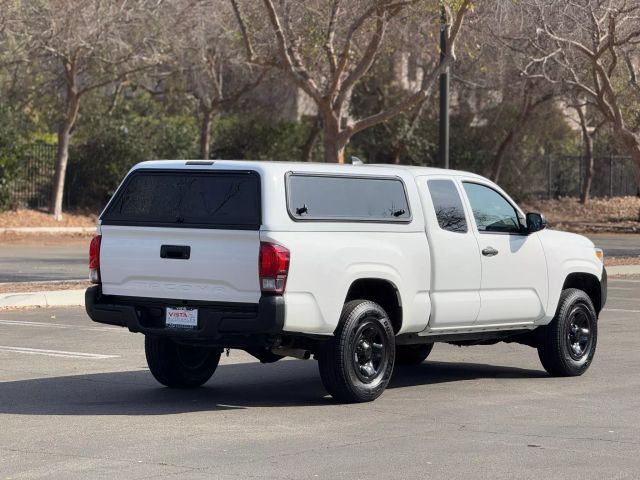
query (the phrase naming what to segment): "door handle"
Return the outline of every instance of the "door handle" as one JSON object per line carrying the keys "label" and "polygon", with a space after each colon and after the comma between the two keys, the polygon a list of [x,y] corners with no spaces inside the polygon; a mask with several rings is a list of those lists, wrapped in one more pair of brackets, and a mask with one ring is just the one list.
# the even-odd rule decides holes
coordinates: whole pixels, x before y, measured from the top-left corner
{"label": "door handle", "polygon": [[497,250],[492,247],[487,247],[482,250],[482,254],[489,257],[497,255],[499,253],[498,250]]}
{"label": "door handle", "polygon": [[186,260],[190,258],[190,253],[191,249],[190,246],[163,245],[162,245],[160,251],[160,257],[168,259],[181,259]]}

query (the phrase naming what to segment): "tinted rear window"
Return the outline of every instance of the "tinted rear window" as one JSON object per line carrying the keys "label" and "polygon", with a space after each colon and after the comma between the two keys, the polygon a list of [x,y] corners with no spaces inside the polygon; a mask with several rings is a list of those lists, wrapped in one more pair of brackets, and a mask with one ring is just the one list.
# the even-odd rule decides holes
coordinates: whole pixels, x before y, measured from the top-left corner
{"label": "tinted rear window", "polygon": [[440,228],[452,232],[463,233],[467,233],[467,223],[461,199],[454,182],[446,179],[428,180],[428,187]]}
{"label": "tinted rear window", "polygon": [[409,221],[411,217],[403,183],[397,178],[387,178],[347,177],[291,174],[288,183],[288,206],[290,214],[296,219],[302,220],[373,221],[393,222],[400,221]]}
{"label": "tinted rear window", "polygon": [[104,224],[163,226],[194,228],[223,228],[258,229],[260,225],[259,178],[255,172],[204,172],[176,171],[147,171],[135,171],[126,181],[102,218]]}

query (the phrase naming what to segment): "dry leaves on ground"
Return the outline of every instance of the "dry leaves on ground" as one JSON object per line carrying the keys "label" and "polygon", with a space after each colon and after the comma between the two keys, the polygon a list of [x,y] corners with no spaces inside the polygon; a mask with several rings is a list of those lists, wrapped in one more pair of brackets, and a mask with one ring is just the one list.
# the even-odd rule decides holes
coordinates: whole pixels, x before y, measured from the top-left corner
{"label": "dry leaves on ground", "polygon": [[90,213],[76,213],[64,212],[63,217],[61,221],[56,221],[51,214],[42,211],[27,209],[19,209],[17,210],[4,212],[0,213],[0,228],[13,227],[95,227],[98,215]]}
{"label": "dry leaves on ground", "polygon": [[632,196],[626,197],[602,198],[591,199],[586,205],[580,204],[577,198],[566,197],[549,200],[540,200],[523,203],[521,207],[526,211],[537,211],[545,215],[551,227],[580,233],[613,232],[640,233],[640,198]]}

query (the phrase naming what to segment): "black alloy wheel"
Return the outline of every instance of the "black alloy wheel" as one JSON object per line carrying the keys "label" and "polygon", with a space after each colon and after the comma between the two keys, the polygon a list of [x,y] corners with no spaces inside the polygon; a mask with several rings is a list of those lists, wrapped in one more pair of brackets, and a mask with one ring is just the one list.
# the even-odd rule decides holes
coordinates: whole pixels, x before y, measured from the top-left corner
{"label": "black alloy wheel", "polygon": [[584,291],[571,288],[562,292],[555,318],[547,325],[540,328],[540,334],[538,338],[538,354],[543,366],[547,372],[554,376],[580,376],[589,368],[596,350],[598,329],[596,312],[591,299]]}
{"label": "black alloy wheel", "polygon": [[323,342],[317,356],[322,381],[326,389],[336,400],[349,403],[371,401],[377,398],[383,393],[389,382],[393,371],[395,359],[395,336],[392,324],[385,311],[377,304],[368,300],[353,300],[344,305],[339,325],[333,337]]}

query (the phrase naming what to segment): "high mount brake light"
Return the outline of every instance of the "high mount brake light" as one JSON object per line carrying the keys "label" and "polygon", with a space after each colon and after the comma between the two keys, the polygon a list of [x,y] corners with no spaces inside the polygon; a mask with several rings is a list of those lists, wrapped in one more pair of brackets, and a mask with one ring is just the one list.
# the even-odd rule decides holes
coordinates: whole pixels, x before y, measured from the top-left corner
{"label": "high mount brake light", "polygon": [[259,272],[261,293],[269,295],[281,295],[284,293],[289,267],[290,257],[290,253],[288,249],[280,245],[265,242],[261,242],[259,256]]}
{"label": "high mount brake light", "polygon": [[98,284],[100,283],[100,256],[101,236],[97,234],[91,241],[89,249],[89,259],[90,279],[91,283]]}

